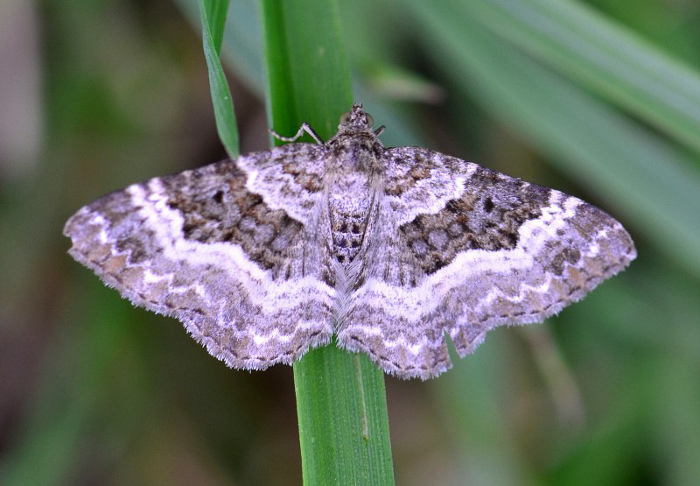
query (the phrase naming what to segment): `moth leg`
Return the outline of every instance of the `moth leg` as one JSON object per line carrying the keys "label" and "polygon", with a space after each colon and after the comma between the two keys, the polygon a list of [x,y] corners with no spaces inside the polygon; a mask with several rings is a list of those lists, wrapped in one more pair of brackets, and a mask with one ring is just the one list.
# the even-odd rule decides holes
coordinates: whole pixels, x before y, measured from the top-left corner
{"label": "moth leg", "polygon": [[320,145],[324,145],[324,143],[321,139],[310,126],[307,122],[303,122],[296,134],[291,137],[285,137],[280,135],[272,129],[268,129],[271,135],[279,140],[286,142],[294,142],[306,132]]}

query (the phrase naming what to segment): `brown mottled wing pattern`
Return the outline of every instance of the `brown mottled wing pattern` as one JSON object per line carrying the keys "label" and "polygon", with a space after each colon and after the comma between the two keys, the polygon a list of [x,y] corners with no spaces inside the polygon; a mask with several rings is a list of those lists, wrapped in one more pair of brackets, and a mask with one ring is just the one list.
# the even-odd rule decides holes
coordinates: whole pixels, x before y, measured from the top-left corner
{"label": "brown mottled wing pattern", "polygon": [[[70,254],[94,271],[110,286],[139,306],[180,319],[190,333],[214,355],[235,368],[262,369],[279,362],[290,363],[310,348],[329,342],[332,335],[331,313],[335,296],[332,279],[320,251],[307,252],[310,239],[323,241],[308,213],[291,216],[281,208],[271,207],[260,194],[248,189],[253,172],[263,179],[275,175],[265,168],[269,157],[284,157],[283,148],[252,154],[246,157],[247,172],[228,161],[134,185],[106,196],[83,208],[68,221],[64,231],[74,242]],[[309,207],[314,206],[319,194],[307,186],[292,197]],[[304,174],[289,175],[293,180],[303,180]],[[277,177],[286,177],[283,170]]]}
{"label": "brown mottled wing pattern", "polygon": [[539,322],[580,299],[604,280],[625,268],[637,256],[632,240],[621,224],[601,210],[574,197],[497,173],[456,158],[418,148],[388,149],[384,199],[378,204],[374,220],[373,251],[368,249],[368,262],[338,336],[339,343],[352,350],[367,352],[384,370],[404,378],[413,377],[428,378],[438,375],[450,366],[444,335],[449,333],[461,357],[471,352],[482,342],[487,331],[497,326]]}

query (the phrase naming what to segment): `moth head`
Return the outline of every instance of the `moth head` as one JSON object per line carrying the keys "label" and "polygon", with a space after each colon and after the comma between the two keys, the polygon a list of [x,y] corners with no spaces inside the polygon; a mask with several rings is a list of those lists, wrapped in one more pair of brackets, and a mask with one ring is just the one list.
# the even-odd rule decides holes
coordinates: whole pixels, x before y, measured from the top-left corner
{"label": "moth head", "polygon": [[[340,118],[340,123],[338,128],[339,132],[343,131],[348,132],[363,132],[361,131],[371,132],[374,121],[372,116],[364,111],[363,111],[361,103],[354,103],[351,112],[345,112]],[[383,131],[384,127],[380,127],[375,133],[375,135],[379,135]]]}

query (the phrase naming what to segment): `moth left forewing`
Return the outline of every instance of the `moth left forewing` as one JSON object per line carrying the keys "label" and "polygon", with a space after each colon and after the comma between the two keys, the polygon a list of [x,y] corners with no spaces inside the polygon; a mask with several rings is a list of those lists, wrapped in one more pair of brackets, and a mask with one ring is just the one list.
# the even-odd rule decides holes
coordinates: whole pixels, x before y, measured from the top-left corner
{"label": "moth left forewing", "polygon": [[283,209],[292,217],[306,224],[314,218],[323,188],[326,159],[325,146],[305,143],[293,143],[266,150],[242,155],[236,161],[237,166],[247,174],[246,189],[262,196],[266,204],[272,209]]}
{"label": "moth left forewing", "polygon": [[[419,167],[404,168],[397,181],[387,181],[387,187],[402,188],[386,199],[384,213],[398,210],[399,214],[378,216],[378,233],[373,242],[382,254],[368,267],[375,268],[374,275],[368,275],[353,297],[355,304],[348,313],[348,321],[338,339],[350,348],[366,351],[385,370],[398,376],[428,378],[439,374],[450,366],[444,341],[445,332],[451,336],[461,356],[474,350],[489,329],[504,324],[521,324],[541,321],[582,297],[601,282],[626,267],[636,254],[631,238],[618,222],[602,211],[576,198],[491,171],[482,167],[422,149],[410,149],[411,163]],[[442,200],[422,209],[413,200],[419,200],[422,189],[447,180],[451,172],[452,181],[463,181],[462,191],[453,198],[448,197],[452,190],[459,190],[461,182],[448,187]],[[406,210],[417,213],[412,219],[402,218]],[[413,278],[385,278],[391,274]],[[391,226],[391,220],[402,222]]]}
{"label": "moth left forewing", "polygon": [[262,369],[278,362],[290,363],[310,348],[328,342],[332,334],[330,320],[334,291],[330,285],[322,280],[319,262],[304,261],[304,248],[309,245],[304,226],[278,209],[269,209],[260,196],[245,189],[246,175],[230,161],[175,175],[151,180],[108,195],[83,208],[67,222],[64,232],[73,240],[71,254],[136,305],[180,319],[192,335],[206,346],[210,353],[236,368]]}

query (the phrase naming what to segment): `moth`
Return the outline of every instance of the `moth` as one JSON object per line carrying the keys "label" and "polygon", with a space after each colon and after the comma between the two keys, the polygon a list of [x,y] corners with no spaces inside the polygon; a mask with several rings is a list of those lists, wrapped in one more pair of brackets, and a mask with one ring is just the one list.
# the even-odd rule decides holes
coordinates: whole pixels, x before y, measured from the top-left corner
{"label": "moth", "polygon": [[461,357],[475,350],[491,328],[539,322],[581,298],[606,279],[621,271],[637,256],[632,239],[620,223],[601,210],[577,198],[514,178],[448,155],[418,147],[384,148],[368,114],[357,103],[342,117],[336,135],[324,144],[305,123],[291,142],[307,130],[317,143],[293,143],[126,187],[85,206],[69,219],[63,232],[72,240],[71,255],[135,305],[181,320],[189,333],[213,355],[235,369],[264,369],[276,363],[290,364],[312,348],[328,344],[335,334],[339,347],[366,354],[384,371],[402,378],[432,378],[450,367],[445,337],[449,336]]}

